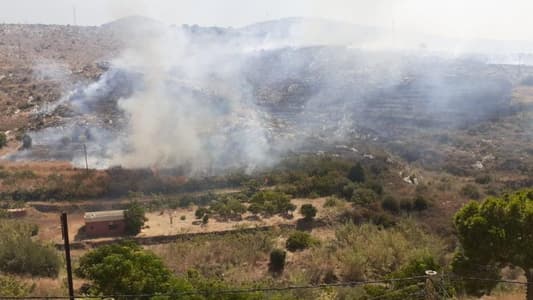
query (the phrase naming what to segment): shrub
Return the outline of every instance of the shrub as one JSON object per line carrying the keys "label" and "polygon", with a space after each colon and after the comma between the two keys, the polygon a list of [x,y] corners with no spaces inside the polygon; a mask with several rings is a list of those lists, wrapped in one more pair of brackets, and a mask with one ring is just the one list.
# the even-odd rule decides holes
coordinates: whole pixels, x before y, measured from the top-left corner
{"label": "shrub", "polygon": [[275,272],[279,272],[283,271],[285,265],[286,257],[286,251],[285,251],[281,249],[273,249],[270,254],[270,260],[269,267],[271,271]]}
{"label": "shrub", "polygon": [[481,197],[480,193],[477,187],[478,186],[476,186],[472,184],[468,184],[462,187],[461,192],[464,196],[470,197],[469,198],[477,200],[478,199]]}
{"label": "shrub", "polygon": [[4,147],[7,143],[7,138],[5,134],[6,133],[0,132],[0,149]]}
{"label": "shrub", "polygon": [[184,221],[185,219],[186,221],[186,216],[184,215],[183,214],[180,218],[180,220]]}
{"label": "shrub", "polygon": [[395,198],[391,196],[387,196],[382,202],[381,205],[383,209],[389,211],[393,213],[398,213],[400,209],[400,206],[398,202]]}
{"label": "shrub", "polygon": [[218,200],[210,206],[210,210],[214,213],[218,214],[221,218],[230,218],[239,216],[246,211],[246,207],[237,199],[231,196],[227,196],[222,198]]}
{"label": "shrub", "polygon": [[303,215],[306,220],[311,220],[316,216],[317,210],[312,204],[303,204],[300,209],[301,214]]}
{"label": "shrub", "polygon": [[355,191],[352,197],[351,201],[358,204],[362,205],[366,205],[372,203],[376,201],[378,197],[374,191],[370,189],[364,188],[360,188]]}
{"label": "shrub", "polygon": [[207,208],[203,207],[199,207],[195,212],[195,216],[197,219],[201,219],[206,215],[210,212],[209,211]]}
{"label": "shrub", "polygon": [[407,199],[401,199],[399,205],[400,209],[406,211],[411,211],[413,208],[413,204],[411,200]]}
{"label": "shrub", "polygon": [[490,183],[492,179],[490,175],[480,175],[475,178],[475,182],[479,184],[486,184]]}
{"label": "shrub", "polygon": [[305,249],[311,246],[313,242],[313,241],[312,237],[308,233],[300,231],[295,232],[289,236],[286,242],[286,249],[292,252]]}
{"label": "shrub", "polygon": [[357,185],[353,183],[348,183],[350,184],[346,184],[342,189],[342,196],[346,199],[350,200],[352,197],[357,187]]}
{"label": "shrub", "polygon": [[416,197],[413,202],[413,209],[420,211],[427,209],[429,205],[428,206],[428,201],[423,197],[419,195],[419,196]]}
{"label": "shrub", "polygon": [[378,195],[382,195],[383,193],[383,185],[381,183],[374,181],[371,182],[365,185],[370,189],[372,190]]}
{"label": "shrub", "polygon": [[15,278],[10,276],[0,275],[0,294],[3,297],[23,297],[28,296],[31,289],[28,285],[20,281]]}
{"label": "shrub", "polygon": [[361,164],[362,163],[358,163],[355,165],[349,170],[348,177],[351,181],[361,183],[365,181],[365,173],[364,169]]}
{"label": "shrub", "polygon": [[54,248],[40,244],[32,240],[31,236],[34,229],[31,225],[23,223],[17,223],[10,220],[4,220],[0,222],[0,270],[10,273],[24,274],[28,274],[36,276],[57,276],[59,270],[60,260]]}
{"label": "shrub", "polygon": [[268,190],[266,191],[261,191],[257,193],[252,197],[250,206],[249,211],[255,214],[259,213],[263,213],[269,215],[273,215],[279,213],[286,213],[292,211],[296,208],[290,201],[289,196],[281,192]]}
{"label": "shrub", "polygon": [[340,204],[341,202],[341,200],[340,200],[335,197],[328,197],[325,201],[323,205],[324,208],[334,207]]}
{"label": "shrub", "polygon": [[202,217],[202,224],[204,224],[204,225],[208,223],[209,219],[209,216],[210,215],[206,214]]}

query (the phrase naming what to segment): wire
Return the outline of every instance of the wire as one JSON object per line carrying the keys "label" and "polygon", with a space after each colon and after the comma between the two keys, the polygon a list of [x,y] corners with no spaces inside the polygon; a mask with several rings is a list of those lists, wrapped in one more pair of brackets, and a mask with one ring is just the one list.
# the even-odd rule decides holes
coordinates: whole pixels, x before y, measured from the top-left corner
{"label": "wire", "polygon": [[[384,297],[400,292],[409,288],[411,288],[414,286],[406,286],[406,287],[399,289],[389,291],[381,295],[371,298],[367,299],[370,300],[374,300],[381,299]],[[423,290],[418,290],[406,296],[408,297],[418,293],[423,292]]]}
{"label": "wire", "polygon": [[514,284],[525,285],[529,285],[533,284],[533,283],[530,283],[521,281],[517,281],[500,279],[483,278],[473,277],[466,277],[454,275],[449,277],[450,282],[451,281],[459,281],[463,280],[470,281],[481,281],[492,282],[505,283]]}
{"label": "wire", "polygon": [[[113,298],[119,297],[126,298],[140,297],[165,296],[169,297],[191,295],[207,295],[239,294],[246,293],[263,292],[282,291],[304,289],[317,289],[329,287],[352,286],[356,286],[372,284],[397,282],[426,279],[428,276],[412,276],[414,277],[397,278],[383,279],[379,280],[359,281],[313,285],[290,286],[282,287],[257,288],[245,289],[217,290],[199,290],[178,292],[174,293],[148,294],[120,294],[96,296],[74,296],[78,299]],[[37,296],[29,297],[10,297],[0,296],[0,299],[69,299],[69,296],[38,297]]]}
{"label": "wire", "polygon": [[[313,285],[303,285],[297,286],[275,287],[260,288],[240,289],[218,290],[199,290],[178,292],[174,293],[148,294],[121,294],[94,296],[75,296],[76,299],[89,299],[116,298],[118,297],[125,298],[163,296],[172,297],[190,295],[213,295],[236,294],[260,292],[268,292],[283,291],[305,289],[317,289],[329,287],[351,287],[371,284],[388,283],[415,280],[420,280],[430,278],[427,276],[412,276],[414,277],[397,278],[363,281],[356,281],[340,283],[336,283]],[[533,284],[528,282],[508,280],[472,277],[465,277],[454,275],[447,278],[451,281],[471,280],[469,281],[482,281],[504,283],[524,285]],[[12,297],[4,296],[0,296],[0,299],[69,299],[69,296],[16,296]],[[401,291],[402,289],[390,291],[390,293]],[[381,295],[372,299],[378,299],[386,295]]]}

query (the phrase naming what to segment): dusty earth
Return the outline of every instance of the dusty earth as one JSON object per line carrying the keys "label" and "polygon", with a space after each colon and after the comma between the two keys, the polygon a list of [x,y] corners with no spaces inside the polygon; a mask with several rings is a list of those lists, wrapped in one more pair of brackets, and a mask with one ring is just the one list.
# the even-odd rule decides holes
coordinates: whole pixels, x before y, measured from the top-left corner
{"label": "dusty earth", "polygon": [[[191,206],[187,208],[181,208],[173,210],[167,209],[155,212],[148,212],[146,216],[148,220],[138,237],[150,237],[166,235],[175,235],[188,233],[215,232],[262,226],[271,226],[285,224],[295,224],[302,216],[298,209],[304,204],[312,204],[318,209],[317,218],[324,217],[325,213],[323,206],[326,198],[306,199],[297,198],[290,201],[298,207],[291,218],[287,218],[277,215],[271,217],[254,219],[250,213],[246,213],[242,215],[242,220],[222,220],[215,218],[210,218],[208,224],[202,225],[195,217],[194,213],[198,206]],[[20,220],[36,224],[40,227],[38,238],[44,241],[49,241],[55,243],[62,243],[61,229],[60,225],[58,212],[41,212],[29,206],[27,216]],[[69,234],[72,240],[93,240],[98,241],[112,239],[114,238],[107,237],[94,239],[89,239],[78,235],[84,224],[83,216],[85,212],[77,211],[68,214],[69,228]],[[182,216],[186,217],[182,221]]]}

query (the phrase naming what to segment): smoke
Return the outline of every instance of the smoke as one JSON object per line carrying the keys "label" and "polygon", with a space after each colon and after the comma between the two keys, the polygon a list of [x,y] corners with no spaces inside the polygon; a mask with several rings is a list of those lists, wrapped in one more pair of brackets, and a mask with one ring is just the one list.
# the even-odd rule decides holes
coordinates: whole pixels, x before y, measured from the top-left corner
{"label": "smoke", "polygon": [[[85,126],[90,128],[86,142],[91,164],[101,167],[119,165],[129,168],[159,167],[169,168],[186,166],[192,173],[213,171],[234,167],[244,167],[251,169],[271,162],[264,122],[253,98],[251,88],[242,75],[243,57],[239,50],[227,47],[207,48],[192,43],[182,30],[142,20],[137,24],[129,23],[114,27],[127,42],[125,50],[112,63],[112,68],[101,76],[100,80],[85,87],[71,92],[59,102],[68,106],[85,119]],[[87,124],[90,114],[97,120]],[[79,127],[70,127],[70,135],[78,134],[72,130]],[[73,162],[83,162],[77,155]],[[98,120],[107,115],[109,120]],[[36,134],[35,139],[39,144],[39,138]]]}
{"label": "smoke", "polygon": [[136,17],[105,25],[100,29],[112,31],[123,39],[124,49],[98,81],[77,87],[67,93],[45,113],[68,109],[65,124],[30,134],[38,148],[18,155],[25,158],[36,155],[39,145],[48,146],[46,157],[71,160],[78,165],[84,165],[83,144],[87,146],[90,167],[104,168],[118,165],[128,168],[182,168],[193,174],[209,174],[233,168],[251,170],[272,164],[288,151],[315,150],[317,144],[349,143],[360,138],[368,138],[369,131],[377,138],[391,138],[417,128],[447,128],[486,118],[506,107],[510,90],[508,82],[500,77],[484,62],[462,57],[444,56],[422,49],[403,51],[387,49],[384,36],[367,28],[354,29],[351,25],[313,20],[292,19],[235,29],[166,26],[160,23]]}

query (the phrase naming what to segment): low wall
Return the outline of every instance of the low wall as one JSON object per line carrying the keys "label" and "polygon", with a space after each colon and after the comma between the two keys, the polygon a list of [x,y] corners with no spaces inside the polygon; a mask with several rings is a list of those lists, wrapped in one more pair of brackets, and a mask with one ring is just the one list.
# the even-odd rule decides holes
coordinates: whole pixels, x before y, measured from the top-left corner
{"label": "low wall", "polygon": [[[185,233],[173,235],[164,235],[145,237],[128,237],[111,239],[101,240],[89,240],[72,242],[70,243],[71,249],[88,249],[100,246],[112,244],[121,241],[134,241],[141,245],[152,245],[170,243],[180,241],[189,240],[199,236],[214,235],[224,235],[244,233],[250,233],[270,230],[274,228],[291,229],[296,228],[296,224],[282,224],[278,225],[263,226],[239,229],[235,229],[220,231]],[[64,250],[64,244],[56,242],[55,247],[60,250]]]}

